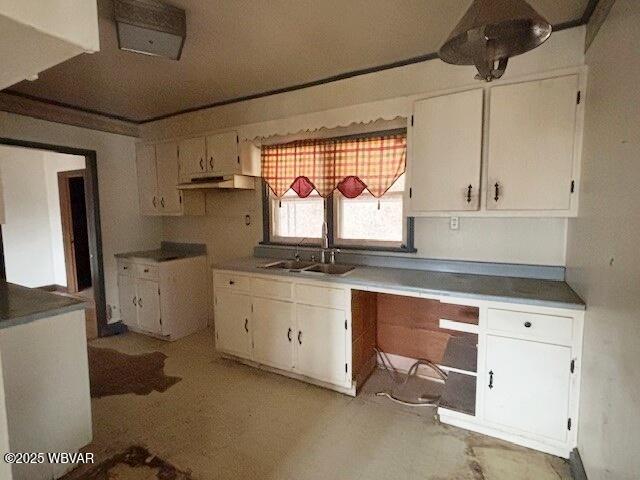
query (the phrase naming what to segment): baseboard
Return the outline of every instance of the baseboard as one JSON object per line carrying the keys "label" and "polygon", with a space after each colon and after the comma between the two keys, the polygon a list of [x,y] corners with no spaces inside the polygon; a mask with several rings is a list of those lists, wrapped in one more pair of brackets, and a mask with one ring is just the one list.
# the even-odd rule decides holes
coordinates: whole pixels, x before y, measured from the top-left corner
{"label": "baseboard", "polygon": [[588,480],[588,478],[582,462],[581,457],[577,448],[574,448],[570,455],[569,463],[570,463],[571,472],[573,480]]}

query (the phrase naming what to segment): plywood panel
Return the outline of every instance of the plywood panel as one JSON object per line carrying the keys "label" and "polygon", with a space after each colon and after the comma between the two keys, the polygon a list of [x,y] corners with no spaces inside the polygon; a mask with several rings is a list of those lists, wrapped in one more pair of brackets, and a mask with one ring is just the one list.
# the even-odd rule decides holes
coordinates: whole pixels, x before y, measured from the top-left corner
{"label": "plywood panel", "polygon": [[356,381],[356,385],[359,386],[363,384],[375,367],[376,362],[375,360],[377,309],[377,294],[370,292],[366,292],[354,290],[352,293],[352,378]]}

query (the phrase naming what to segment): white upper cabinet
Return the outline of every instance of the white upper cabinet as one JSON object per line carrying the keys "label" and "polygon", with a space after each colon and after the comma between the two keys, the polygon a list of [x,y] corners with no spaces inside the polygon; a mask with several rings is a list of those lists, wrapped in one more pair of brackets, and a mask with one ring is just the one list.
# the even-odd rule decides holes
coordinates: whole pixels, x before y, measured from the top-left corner
{"label": "white upper cabinet", "polygon": [[143,215],[154,215],[158,214],[158,207],[159,205],[157,196],[158,192],[158,187],[156,167],[156,149],[155,145],[145,145],[139,144],[136,148],[136,163],[138,179],[138,183],[140,212]]}
{"label": "white upper cabinet", "polygon": [[192,177],[205,173],[207,171],[206,154],[206,143],[203,137],[180,140],[179,146],[180,182],[189,182]]}
{"label": "white upper cabinet", "polygon": [[414,106],[412,135],[411,190],[410,211],[417,212],[454,211],[476,210],[479,208],[482,147],[483,113],[483,89],[478,89],[459,93],[434,97],[418,101]]}
{"label": "white upper cabinet", "polygon": [[572,184],[574,173],[576,128],[579,81],[577,74],[568,76],[495,87],[490,90],[490,117],[489,124],[487,210],[525,211],[529,210],[562,211],[571,209]]}
{"label": "white upper cabinet", "polygon": [[181,195],[176,186],[179,182],[178,145],[174,142],[156,144],[156,163],[158,183],[159,211],[161,215],[179,215],[181,212]]}
{"label": "white upper cabinet", "polygon": [[235,174],[241,174],[240,167],[240,160],[238,148],[238,138],[236,132],[228,132],[208,136],[206,139],[207,155],[207,168],[210,173],[215,176],[221,176]]}
{"label": "white upper cabinet", "polygon": [[44,9],[42,0],[21,0],[17,1],[0,1],[0,82],[0,90],[26,79],[35,77],[42,71],[84,52],[95,52],[99,50],[99,39],[97,5],[96,0],[48,0]]}

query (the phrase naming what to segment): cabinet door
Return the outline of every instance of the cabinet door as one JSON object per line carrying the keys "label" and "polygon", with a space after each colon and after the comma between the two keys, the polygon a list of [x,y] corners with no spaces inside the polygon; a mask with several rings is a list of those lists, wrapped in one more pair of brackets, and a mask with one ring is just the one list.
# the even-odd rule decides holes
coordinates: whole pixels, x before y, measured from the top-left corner
{"label": "cabinet door", "polygon": [[161,215],[176,215],[181,213],[181,192],[175,187],[179,182],[179,170],[178,145],[172,142],[156,144],[157,174],[158,179],[159,207],[159,211]]}
{"label": "cabinet door", "polygon": [[240,357],[250,359],[251,355],[251,298],[247,295],[234,293],[226,290],[221,290],[216,294],[215,311],[216,347],[221,350]]}
{"label": "cabinet door", "polygon": [[296,305],[296,312],[297,331],[295,339],[297,351],[295,368],[297,372],[319,380],[334,384],[344,385],[346,380],[346,342],[345,315],[344,311],[321,307],[301,305]]}
{"label": "cabinet door", "polygon": [[157,282],[148,280],[136,279],[136,287],[138,299],[138,322],[139,328],[145,331],[158,334],[162,333],[159,286]]}
{"label": "cabinet door", "polygon": [[294,346],[293,342],[296,335],[295,328],[294,307],[293,303],[269,299],[253,298],[253,316],[252,320],[253,332],[253,360],[263,364],[285,370],[292,370],[293,364]]}
{"label": "cabinet door", "polygon": [[578,84],[578,76],[573,75],[562,77],[497,87],[491,90],[489,136],[487,209],[498,210],[568,210],[571,205],[571,183],[573,173]]}
{"label": "cabinet door", "polygon": [[479,206],[479,198],[482,145],[483,107],[483,89],[478,89],[460,93],[425,99],[415,103],[412,132],[411,169],[411,185],[412,189],[411,210],[417,212],[453,211],[477,210]]}
{"label": "cabinet door", "polygon": [[122,322],[133,327],[138,327],[137,314],[137,298],[135,280],[132,276],[120,275],[118,277],[119,298],[121,318]]}
{"label": "cabinet door", "polygon": [[180,140],[179,146],[180,182],[189,182],[192,176],[196,176],[207,172],[206,153],[205,137],[203,137]]}
{"label": "cabinet door", "polygon": [[238,138],[236,132],[228,132],[219,134],[208,136],[206,140],[207,152],[207,169],[214,175],[229,175],[239,173]]}
{"label": "cabinet door", "polygon": [[158,189],[156,167],[156,153],[154,145],[137,145],[136,150],[136,165],[138,178],[138,182],[140,213],[143,215],[158,215],[159,200],[157,197]]}
{"label": "cabinet door", "polygon": [[567,436],[567,424],[569,416],[571,348],[567,347],[490,335],[487,335],[486,368],[488,373],[484,397],[484,419],[489,422],[559,441],[565,441]]}

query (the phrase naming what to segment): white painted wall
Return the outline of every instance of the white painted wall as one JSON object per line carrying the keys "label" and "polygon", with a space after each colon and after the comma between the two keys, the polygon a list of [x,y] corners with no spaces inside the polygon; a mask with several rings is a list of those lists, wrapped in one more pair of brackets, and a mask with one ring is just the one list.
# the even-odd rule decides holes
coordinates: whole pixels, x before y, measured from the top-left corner
{"label": "white painted wall", "polygon": [[583,355],[581,401],[579,424],[579,450],[590,480],[636,480],[640,474],[640,414],[640,260],[637,243],[640,238],[640,93],[640,57],[637,50],[640,45],[640,3],[636,0],[618,0],[587,54],[590,76],[587,94],[586,122],[579,217],[569,221],[567,259],[569,283],[587,302]]}
{"label": "white painted wall", "polygon": [[54,284],[66,287],[66,276],[57,173],[63,171],[82,169],[86,166],[84,157],[13,147],[0,147],[0,176],[6,197],[6,222],[3,228],[3,239],[8,281],[30,287],[37,287]]}
{"label": "white painted wall", "polygon": [[85,158],[80,156],[68,155],[51,152],[42,152],[44,164],[46,188],[48,200],[51,235],[51,242],[53,269],[53,284],[67,286],[67,279],[66,272],[60,207],[58,181],[57,172],[85,169]]}
{"label": "white painted wall", "polygon": [[116,253],[144,249],[157,248],[161,237],[161,222],[159,218],[141,217],[139,213],[137,183],[135,168],[135,138],[49,122],[18,115],[0,112],[0,137],[10,138],[93,150],[97,152],[98,174],[103,250],[107,303],[115,308],[112,321],[119,320],[117,280],[117,266],[113,255]]}
{"label": "white painted wall", "polygon": [[[449,66],[438,60],[433,60],[287,93],[186,114],[141,126],[141,135],[146,138],[168,138],[282,118],[328,109],[476,84],[473,68]],[[462,219],[459,231],[449,231],[448,219],[417,218],[416,223],[416,242],[419,257],[533,264],[565,265],[566,219]],[[259,195],[254,196],[256,204],[250,206],[244,198],[241,206],[231,210],[212,210],[216,202],[208,193],[208,215],[204,218],[163,218],[163,239],[177,241],[207,240],[211,262],[222,261],[235,256],[250,255],[253,247],[261,238],[261,216]],[[543,46],[525,55],[512,59],[505,77],[510,78],[584,64],[584,27],[557,32]],[[254,224],[249,228],[244,227],[244,214],[255,212]],[[214,194],[219,200],[222,194]],[[230,193],[239,196],[246,194]]]}

